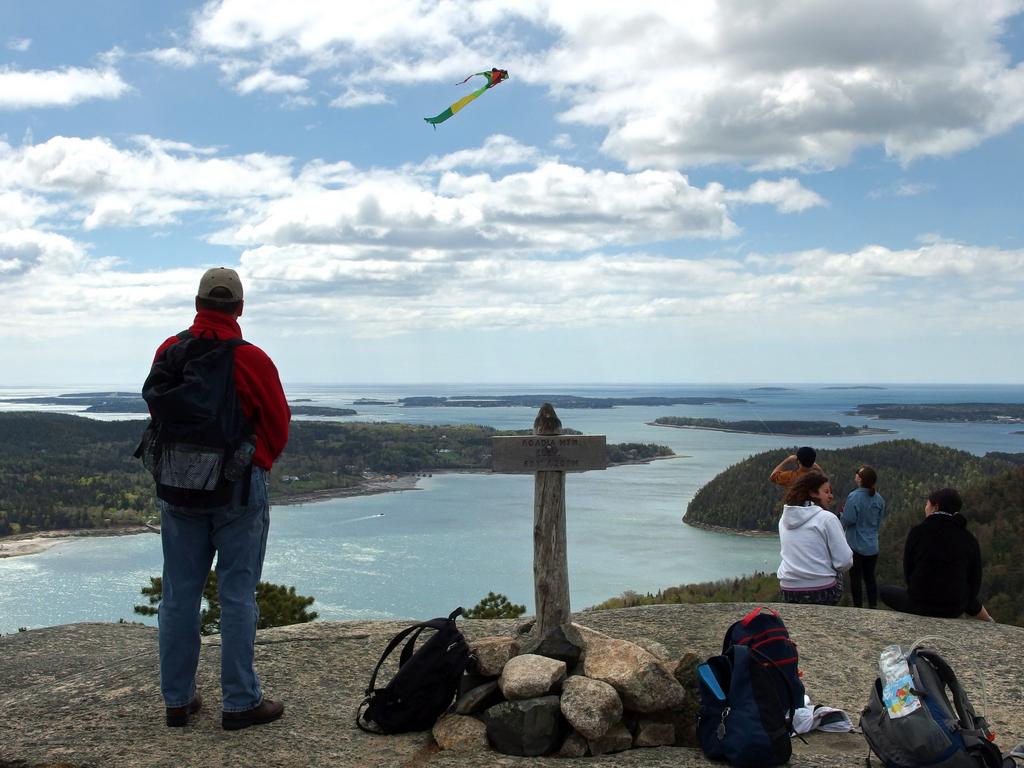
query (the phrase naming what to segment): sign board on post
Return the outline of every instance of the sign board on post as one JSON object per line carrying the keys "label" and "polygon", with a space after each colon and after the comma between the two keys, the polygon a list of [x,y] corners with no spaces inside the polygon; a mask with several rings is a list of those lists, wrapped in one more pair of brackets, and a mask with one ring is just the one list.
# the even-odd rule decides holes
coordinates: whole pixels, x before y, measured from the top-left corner
{"label": "sign board on post", "polygon": [[530,473],[545,471],[579,472],[607,468],[606,437],[589,435],[528,435],[530,436],[492,437],[492,468],[494,472],[509,473]]}
{"label": "sign board on post", "polygon": [[535,421],[533,435],[492,437],[492,471],[507,473],[533,473],[535,477],[534,510],[534,569],[536,620],[535,636],[541,638],[567,621],[570,613],[566,543],[565,498],[565,473],[607,468],[606,436],[562,435],[560,422],[552,406],[546,403],[541,408]]}

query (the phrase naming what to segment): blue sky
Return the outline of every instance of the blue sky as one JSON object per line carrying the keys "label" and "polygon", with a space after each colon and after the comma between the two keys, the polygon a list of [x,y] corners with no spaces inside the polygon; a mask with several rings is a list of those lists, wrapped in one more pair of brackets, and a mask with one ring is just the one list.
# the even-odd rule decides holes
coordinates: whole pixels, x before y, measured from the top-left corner
{"label": "blue sky", "polygon": [[[204,267],[222,265],[238,269],[248,290],[243,330],[275,359],[285,382],[1019,382],[1023,381],[1024,227],[1019,200],[1024,149],[1024,2],[947,0],[860,3],[638,2],[384,2],[362,5],[313,0],[186,3],[0,2],[0,340],[5,384],[136,383],[159,340],[189,324],[195,286]],[[494,65],[511,76],[434,131],[424,122],[474,87],[455,83]]]}

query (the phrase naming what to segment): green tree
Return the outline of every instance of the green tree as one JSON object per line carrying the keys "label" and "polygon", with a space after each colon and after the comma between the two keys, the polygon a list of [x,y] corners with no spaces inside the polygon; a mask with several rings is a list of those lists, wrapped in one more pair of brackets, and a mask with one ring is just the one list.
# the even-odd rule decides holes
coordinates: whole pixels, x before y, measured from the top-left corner
{"label": "green tree", "polygon": [[510,603],[505,595],[488,592],[487,596],[482,599],[478,604],[464,613],[466,618],[473,619],[517,618],[526,612],[525,605],[518,605]]}
{"label": "green tree", "polygon": [[[256,591],[256,599],[260,614],[257,629],[311,622],[318,617],[318,612],[305,610],[314,603],[315,598],[296,594],[295,588],[259,581]],[[206,604],[200,614],[200,632],[204,635],[218,634],[220,630],[221,608],[218,595],[216,573],[211,571],[202,593]],[[162,577],[151,577],[150,585],[142,588],[140,593],[148,598],[149,605],[134,605],[134,612],[141,615],[157,615],[157,607],[162,597]]]}

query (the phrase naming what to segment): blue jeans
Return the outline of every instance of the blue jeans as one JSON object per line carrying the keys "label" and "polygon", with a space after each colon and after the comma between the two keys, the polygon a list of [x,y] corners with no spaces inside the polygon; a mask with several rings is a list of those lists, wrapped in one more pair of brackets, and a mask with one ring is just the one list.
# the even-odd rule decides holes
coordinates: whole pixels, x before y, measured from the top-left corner
{"label": "blue jeans", "polygon": [[195,680],[200,650],[200,613],[203,591],[215,554],[218,592],[221,606],[221,667],[222,709],[226,712],[245,711],[262,703],[262,693],[254,665],[254,641],[259,613],[255,597],[256,588],[261,576],[269,527],[269,512],[266,471],[253,466],[248,504],[241,504],[242,483],[238,483],[232,503],[211,510],[179,507],[160,501],[162,546],[164,559],[161,602],[158,610],[161,691],[167,708],[185,706],[193,699],[196,689]]}

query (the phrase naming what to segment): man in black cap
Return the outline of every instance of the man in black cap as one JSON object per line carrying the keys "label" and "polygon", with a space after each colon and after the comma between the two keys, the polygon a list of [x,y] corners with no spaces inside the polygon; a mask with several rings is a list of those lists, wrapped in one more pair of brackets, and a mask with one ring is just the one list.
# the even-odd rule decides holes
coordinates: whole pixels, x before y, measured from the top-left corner
{"label": "man in black cap", "polygon": [[[188,413],[196,409],[191,400],[175,400],[158,414],[152,395],[162,374],[175,385],[181,378],[182,360],[210,377],[212,368],[197,367],[188,349],[197,348],[230,356],[218,382],[202,382],[201,391],[224,389],[227,396],[218,398],[218,404],[230,398],[233,418],[241,411],[244,439],[237,477],[218,469],[210,475],[226,495],[200,507],[191,487],[174,497],[157,478],[164,561],[159,619],[160,676],[168,726],[184,726],[202,704],[195,682],[200,646],[200,611],[203,591],[216,554],[217,589],[220,596],[222,727],[229,731],[270,722],[284,714],[284,704],[264,698],[254,666],[254,643],[259,612],[254,595],[262,572],[269,526],[267,473],[287,442],[290,412],[275,365],[261,349],[244,341],[237,321],[243,310],[243,287],[236,271],[221,267],[208,270],[201,278],[195,302],[197,313],[190,329],[165,340],[157,351],[144,391],[155,421],[189,423]],[[166,480],[195,476],[196,459],[187,458],[180,465],[188,470]],[[162,456],[161,461],[171,463],[175,459]]]}

